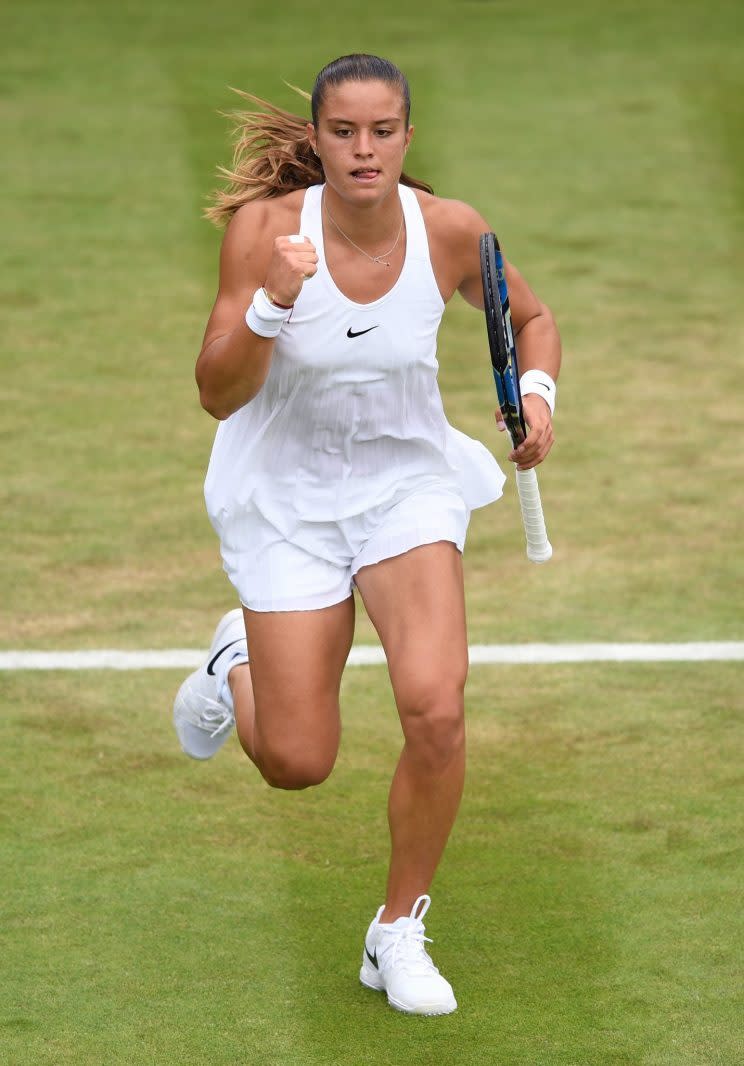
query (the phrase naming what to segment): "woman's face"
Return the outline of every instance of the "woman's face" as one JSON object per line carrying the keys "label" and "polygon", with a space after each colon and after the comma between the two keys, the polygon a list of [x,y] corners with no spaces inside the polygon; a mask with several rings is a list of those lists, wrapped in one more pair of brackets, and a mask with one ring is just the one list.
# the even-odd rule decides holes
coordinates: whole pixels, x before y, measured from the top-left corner
{"label": "woman's face", "polygon": [[413,127],[406,128],[405,103],[397,86],[375,81],[348,81],[329,89],[319,110],[317,131],[311,123],[307,129],[311,145],[320,157],[328,184],[342,198],[361,205],[380,202],[397,186],[403,166],[403,159],[413,133]]}

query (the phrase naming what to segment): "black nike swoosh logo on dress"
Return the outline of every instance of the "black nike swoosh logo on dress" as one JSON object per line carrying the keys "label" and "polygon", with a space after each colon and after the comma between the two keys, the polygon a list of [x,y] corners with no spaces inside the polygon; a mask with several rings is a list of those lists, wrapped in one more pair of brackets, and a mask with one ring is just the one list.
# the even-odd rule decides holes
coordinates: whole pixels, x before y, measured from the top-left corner
{"label": "black nike swoosh logo on dress", "polygon": [[240,642],[243,638],[238,638],[222,647],[213,657],[207,666],[207,674],[215,676],[214,665],[219,657],[230,647],[236,643]]}
{"label": "black nike swoosh logo on dress", "polygon": [[348,329],[347,334],[347,338],[354,338],[365,334],[379,327],[379,325],[376,325],[361,331],[355,332],[350,328]]}

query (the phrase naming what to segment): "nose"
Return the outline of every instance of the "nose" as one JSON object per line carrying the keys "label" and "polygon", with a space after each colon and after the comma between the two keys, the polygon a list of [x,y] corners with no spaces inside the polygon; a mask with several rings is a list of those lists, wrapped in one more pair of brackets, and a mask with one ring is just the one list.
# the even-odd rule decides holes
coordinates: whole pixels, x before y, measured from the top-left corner
{"label": "nose", "polygon": [[368,157],[372,155],[371,135],[367,130],[359,130],[356,140],[355,149],[355,155],[363,157]]}

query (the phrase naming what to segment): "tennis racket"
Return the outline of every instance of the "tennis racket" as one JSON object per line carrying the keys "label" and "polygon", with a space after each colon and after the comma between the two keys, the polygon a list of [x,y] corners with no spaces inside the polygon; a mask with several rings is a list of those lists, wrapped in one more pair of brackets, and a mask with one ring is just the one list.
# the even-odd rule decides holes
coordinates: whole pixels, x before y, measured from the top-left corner
{"label": "tennis racket", "polygon": [[[513,448],[522,443],[527,435],[522,409],[516,348],[512,328],[508,294],[506,285],[503,258],[496,235],[486,232],[480,239],[480,252],[487,332],[494,378],[500,407]],[[516,469],[516,481],[526,539],[526,553],[531,562],[540,563],[548,561],[552,555],[552,547],[548,539],[535,469],[523,470]]]}

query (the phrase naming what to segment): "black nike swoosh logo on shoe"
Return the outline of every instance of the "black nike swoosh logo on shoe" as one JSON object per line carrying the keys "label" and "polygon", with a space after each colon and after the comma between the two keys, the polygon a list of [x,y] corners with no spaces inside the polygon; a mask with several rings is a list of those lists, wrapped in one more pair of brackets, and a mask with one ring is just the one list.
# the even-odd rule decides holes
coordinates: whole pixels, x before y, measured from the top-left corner
{"label": "black nike swoosh logo on shoe", "polygon": [[370,962],[375,968],[379,970],[379,964],[378,962],[376,948],[375,949],[374,955],[370,954],[365,944],[365,953]]}
{"label": "black nike swoosh logo on shoe", "polygon": [[355,332],[350,328],[348,329],[347,334],[347,338],[354,338],[365,334],[379,327],[379,325],[376,325],[361,331]]}
{"label": "black nike swoosh logo on shoe", "polygon": [[207,666],[207,673],[212,676],[215,676],[214,666],[219,657],[230,647],[235,644],[240,642],[243,638],[238,638],[222,647],[213,657]]}

